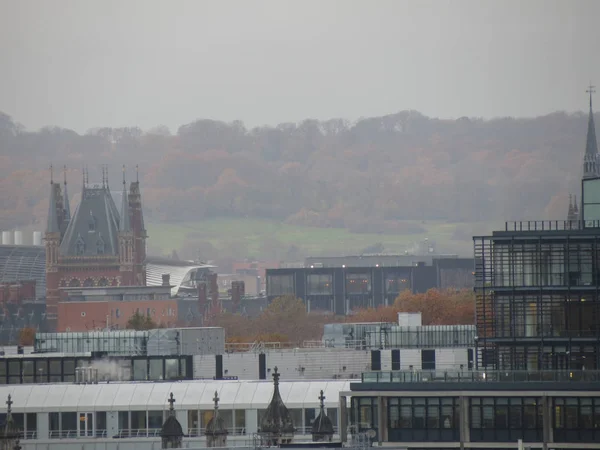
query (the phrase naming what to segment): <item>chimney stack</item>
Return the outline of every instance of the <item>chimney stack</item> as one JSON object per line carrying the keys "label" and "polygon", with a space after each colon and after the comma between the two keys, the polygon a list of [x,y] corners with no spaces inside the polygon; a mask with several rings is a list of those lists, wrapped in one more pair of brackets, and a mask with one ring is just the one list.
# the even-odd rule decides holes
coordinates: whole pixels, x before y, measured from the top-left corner
{"label": "chimney stack", "polygon": [[170,274],[162,274],[162,286],[170,286]]}

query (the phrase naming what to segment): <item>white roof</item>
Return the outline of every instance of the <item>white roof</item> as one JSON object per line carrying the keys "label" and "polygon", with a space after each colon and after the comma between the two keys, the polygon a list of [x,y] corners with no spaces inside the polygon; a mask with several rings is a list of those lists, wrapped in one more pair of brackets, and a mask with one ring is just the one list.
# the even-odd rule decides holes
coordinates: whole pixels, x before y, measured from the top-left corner
{"label": "white roof", "polygon": [[[106,383],[83,385],[72,384],[36,385],[0,385],[0,400],[12,396],[14,412],[111,411],[144,410],[163,410],[168,408],[167,400],[172,391],[176,401],[174,407],[181,410],[211,410],[214,405],[213,398],[216,390],[220,398],[219,405],[221,409],[266,409],[273,393],[273,385],[271,381],[211,381],[196,380],[190,381],[172,382]],[[338,408],[339,393],[350,389],[350,381],[313,381],[280,381],[280,392],[283,400],[288,408],[319,408],[319,391],[324,390],[326,408]]]}
{"label": "white roof", "polygon": [[149,262],[146,264],[146,277],[148,286],[162,286],[162,274],[170,274],[171,295],[177,295],[180,287],[184,280],[189,279],[193,271],[203,268],[210,268],[215,266],[190,263],[189,265],[173,265]]}

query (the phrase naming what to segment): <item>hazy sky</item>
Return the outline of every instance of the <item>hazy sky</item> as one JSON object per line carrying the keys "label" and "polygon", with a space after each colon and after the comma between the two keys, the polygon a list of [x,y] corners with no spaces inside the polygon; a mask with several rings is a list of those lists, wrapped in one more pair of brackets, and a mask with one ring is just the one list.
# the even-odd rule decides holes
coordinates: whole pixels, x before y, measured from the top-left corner
{"label": "hazy sky", "polygon": [[145,129],[164,123],[176,132],[178,126],[200,118],[243,121],[249,126],[315,118],[343,117],[353,120],[412,108],[435,117],[484,116],[534,116],[558,110],[586,110],[585,86],[593,79],[600,85],[600,1],[504,0],[491,1],[313,0],[234,1],[74,0],[0,0],[0,109],[31,130],[53,124],[82,132],[97,126],[140,126]]}

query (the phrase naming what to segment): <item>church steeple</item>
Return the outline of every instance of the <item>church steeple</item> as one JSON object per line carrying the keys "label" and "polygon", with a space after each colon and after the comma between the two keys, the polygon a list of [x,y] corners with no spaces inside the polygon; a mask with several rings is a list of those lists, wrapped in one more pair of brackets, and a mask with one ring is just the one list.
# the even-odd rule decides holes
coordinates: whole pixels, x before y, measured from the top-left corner
{"label": "church steeple", "polygon": [[592,96],[595,92],[595,86],[590,85],[586,91],[589,95],[589,108],[588,127],[587,134],[585,155],[584,157],[583,178],[593,178],[600,175],[598,156],[598,152],[592,104]]}
{"label": "church steeple", "polygon": [[56,185],[53,180],[53,168],[54,167],[50,166],[50,193],[49,208],[48,212],[46,233],[55,233],[60,232],[57,211],[57,192]]}
{"label": "church steeple", "polygon": [[65,164],[64,169],[64,191],[63,195],[64,209],[64,221],[66,222],[70,221],[71,217],[70,207],[68,194],[67,191],[67,168]]}
{"label": "church steeple", "polygon": [[120,221],[120,227],[119,232],[127,232],[131,231],[130,219],[129,214],[130,212],[128,195],[125,177],[125,166],[123,166],[123,195],[121,208]]}

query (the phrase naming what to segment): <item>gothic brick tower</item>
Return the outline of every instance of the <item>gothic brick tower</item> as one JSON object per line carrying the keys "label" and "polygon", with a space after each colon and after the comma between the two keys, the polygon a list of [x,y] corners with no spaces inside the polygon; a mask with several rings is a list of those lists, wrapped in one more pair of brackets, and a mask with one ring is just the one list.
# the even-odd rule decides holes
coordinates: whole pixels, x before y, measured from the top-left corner
{"label": "gothic brick tower", "polygon": [[[102,168],[102,184],[89,184],[88,172],[84,168],[81,201],[72,216],[68,202],[66,175],[63,190],[60,184],[54,182],[51,173],[50,198],[47,227],[45,235],[46,255],[46,310],[49,329],[56,329],[57,313],[57,306],[60,299],[60,288],[73,287],[130,286],[145,285],[145,244],[146,234],[143,224],[141,197],[139,193],[139,182],[132,183],[135,187],[128,195],[124,176],[123,185],[121,212],[117,207],[109,188],[107,170]],[[133,197],[136,202],[133,206],[129,200]],[[144,249],[139,251],[136,245]],[[96,324],[89,324],[92,329]]]}

